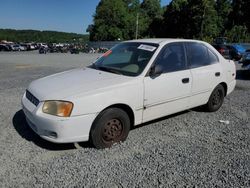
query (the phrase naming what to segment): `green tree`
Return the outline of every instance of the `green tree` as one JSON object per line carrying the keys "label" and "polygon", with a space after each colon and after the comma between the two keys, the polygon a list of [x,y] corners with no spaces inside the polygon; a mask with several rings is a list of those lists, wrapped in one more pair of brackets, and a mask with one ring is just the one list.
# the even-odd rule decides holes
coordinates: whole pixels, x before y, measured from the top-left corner
{"label": "green tree", "polygon": [[249,42],[250,37],[246,26],[236,25],[234,26],[233,26],[231,30],[226,31],[226,33],[225,33],[230,43],[231,42],[237,43],[242,42]]}
{"label": "green tree", "polygon": [[98,5],[96,9],[96,13],[94,16],[94,24],[92,28],[92,30],[90,34],[90,39],[95,41],[100,40],[104,41],[105,40],[110,40],[127,39],[128,35],[126,26],[128,25],[128,11],[126,3],[124,0],[101,0]]}
{"label": "green tree", "polygon": [[232,11],[232,7],[231,0],[217,0],[216,3],[216,9],[218,17],[217,24],[219,31],[219,33],[222,37],[224,34],[226,29],[228,28],[229,24],[229,19],[228,17],[231,11]]}
{"label": "green tree", "polygon": [[[203,40],[206,40],[210,42],[214,37],[218,36],[219,32],[219,29],[217,25],[218,16],[216,11],[215,8],[215,1],[213,0],[202,0],[202,8],[201,12],[202,16],[198,15],[196,16],[201,18],[200,22],[201,22],[199,37],[197,37]],[[198,28],[199,30],[199,25]]]}
{"label": "green tree", "polygon": [[3,40],[7,40],[15,42],[47,42],[45,43],[52,42],[63,42],[61,43],[68,42],[73,42],[73,39],[77,39],[77,40],[81,38],[83,42],[84,41],[88,41],[89,40],[89,36],[88,35],[84,35],[72,33],[59,32],[53,31],[46,31],[26,30],[22,30],[4,29],[0,29],[0,41]]}
{"label": "green tree", "polygon": [[138,16],[141,14],[140,4],[140,0],[126,0],[126,4],[128,9],[127,22],[126,29],[127,27],[127,38],[130,39],[134,39],[136,36],[136,31],[137,17],[137,15],[139,20],[138,23],[140,23],[140,27],[138,27],[138,33],[141,33],[142,28],[143,30],[143,25],[145,22],[142,17]]}
{"label": "green tree", "polygon": [[159,30],[159,25],[162,21],[162,17],[163,13],[160,3],[160,0],[143,0],[143,2],[141,4],[141,18],[142,16],[143,20],[141,20],[141,26],[143,26],[142,31],[142,36],[145,36],[154,37],[156,32]]}
{"label": "green tree", "polygon": [[163,37],[172,37],[189,38],[210,39],[218,35],[219,30],[217,26],[217,13],[215,9],[215,0],[173,0],[166,8],[163,21],[165,28],[163,34],[162,32]]}
{"label": "green tree", "polygon": [[232,3],[232,9],[233,9],[229,16],[231,21],[230,25],[232,29],[235,25],[239,25],[246,26],[248,28],[248,32],[250,32],[250,1],[248,0],[233,0]]}
{"label": "green tree", "polygon": [[164,28],[162,33],[161,33],[160,37],[166,37],[175,38],[177,37],[190,38],[190,32],[191,34],[190,28],[189,15],[188,0],[173,0],[165,9],[165,11],[163,17],[163,22],[162,27]]}
{"label": "green tree", "polygon": [[162,15],[161,7],[160,2],[160,0],[143,0],[142,4],[141,2],[141,7],[144,12],[145,12],[147,16],[149,16],[152,21],[153,19]]}

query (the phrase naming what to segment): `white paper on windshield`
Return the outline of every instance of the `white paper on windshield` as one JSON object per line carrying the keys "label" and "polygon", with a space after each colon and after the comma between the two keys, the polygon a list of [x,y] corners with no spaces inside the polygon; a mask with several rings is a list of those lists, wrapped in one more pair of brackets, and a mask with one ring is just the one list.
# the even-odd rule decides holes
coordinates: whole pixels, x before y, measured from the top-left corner
{"label": "white paper on windshield", "polygon": [[157,48],[155,46],[145,45],[146,44],[142,44],[137,48],[139,49],[148,51],[152,51],[151,52],[155,50]]}

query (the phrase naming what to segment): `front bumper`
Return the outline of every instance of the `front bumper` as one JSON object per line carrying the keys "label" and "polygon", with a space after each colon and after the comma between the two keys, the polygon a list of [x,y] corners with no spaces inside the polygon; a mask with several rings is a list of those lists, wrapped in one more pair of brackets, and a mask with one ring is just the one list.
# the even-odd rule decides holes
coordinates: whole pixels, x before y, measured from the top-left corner
{"label": "front bumper", "polygon": [[27,99],[24,94],[22,101],[22,107],[28,123],[32,130],[38,134],[42,138],[51,142],[58,143],[69,143],[85,141],[89,141],[89,133],[93,122],[97,114],[90,114],[71,117],[59,117],[43,113],[42,108],[43,102],[40,102],[38,106],[36,106]]}

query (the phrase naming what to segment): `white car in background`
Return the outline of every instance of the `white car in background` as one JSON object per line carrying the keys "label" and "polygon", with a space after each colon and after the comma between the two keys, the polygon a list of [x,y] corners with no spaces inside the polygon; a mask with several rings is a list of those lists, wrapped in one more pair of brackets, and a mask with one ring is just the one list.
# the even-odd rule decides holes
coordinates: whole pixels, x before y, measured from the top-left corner
{"label": "white car in background", "polygon": [[205,42],[195,40],[173,39],[145,39],[123,42],[117,45],[107,52],[88,67],[75,69],[49,76],[33,81],[27,89],[22,99],[23,110],[26,116],[27,122],[34,131],[43,138],[51,142],[60,143],[78,142],[91,140],[94,146],[98,148],[110,147],[114,143],[123,141],[127,138],[130,128],[145,122],[188,109],[199,106],[204,105],[208,111],[212,112],[217,110],[221,107],[224,97],[234,90],[236,82],[235,78],[236,74],[234,62],[223,58],[211,45]]}

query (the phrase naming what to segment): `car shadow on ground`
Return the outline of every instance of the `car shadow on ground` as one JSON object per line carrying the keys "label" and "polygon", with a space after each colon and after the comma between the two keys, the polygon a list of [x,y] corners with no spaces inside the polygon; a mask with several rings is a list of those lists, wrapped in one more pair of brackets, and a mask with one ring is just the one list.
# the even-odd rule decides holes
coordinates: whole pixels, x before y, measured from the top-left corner
{"label": "car shadow on ground", "polygon": [[[57,151],[60,150],[65,150],[76,149],[75,145],[73,143],[65,144],[58,144],[50,142],[47,141],[38,136],[29,126],[25,118],[24,112],[22,110],[18,110],[13,117],[12,122],[15,129],[19,134],[20,136],[30,142],[32,142],[38,146],[44,149]],[[82,142],[84,143],[79,143],[80,146],[84,148],[92,148],[92,145],[88,142]]]}
{"label": "car shadow on ground", "polygon": [[236,79],[239,80],[250,80],[250,70],[237,70],[236,73]]}

